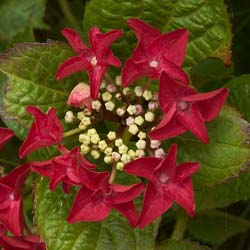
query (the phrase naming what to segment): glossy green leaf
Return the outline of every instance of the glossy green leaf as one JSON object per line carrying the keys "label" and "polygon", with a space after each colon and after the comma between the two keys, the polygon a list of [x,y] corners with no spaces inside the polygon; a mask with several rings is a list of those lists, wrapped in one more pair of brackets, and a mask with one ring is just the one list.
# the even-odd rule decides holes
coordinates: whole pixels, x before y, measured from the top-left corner
{"label": "glossy green leaf", "polygon": [[227,183],[217,185],[211,188],[205,188],[195,192],[195,202],[197,211],[200,211],[205,210],[211,208],[220,208],[224,207],[241,200],[245,200],[250,199],[250,174],[248,173],[244,173],[237,178]]}
{"label": "glossy green leaf", "polygon": [[196,215],[194,218],[189,221],[188,228],[189,233],[193,238],[202,242],[209,243],[215,245],[221,244],[228,239],[233,236],[240,233],[247,231],[250,227],[250,222],[247,220],[239,218],[221,211],[212,210],[210,211],[205,211]]}
{"label": "glossy green leaf", "polygon": [[85,34],[92,25],[96,25],[104,31],[112,29],[122,29],[124,33],[123,37],[114,46],[115,52],[124,60],[128,57],[135,45],[135,38],[126,25],[126,20],[131,17],[138,17],[159,28],[162,32],[166,32],[181,28],[187,28],[190,32],[190,39],[188,47],[185,66],[190,66],[208,57],[216,57],[221,59],[226,64],[230,64],[231,60],[230,50],[232,37],[228,14],[223,0],[170,0],[154,0],[122,1],[108,0],[104,1],[94,0],[87,2],[83,24],[85,29]]}
{"label": "glossy green leaf", "polygon": [[231,107],[225,106],[218,117],[211,122],[207,123],[207,128],[209,135],[210,143],[206,144],[202,143],[192,136],[187,134],[176,139],[179,146],[179,156],[180,162],[191,161],[195,161],[200,163],[200,169],[193,177],[195,188],[199,189],[205,186],[212,186],[223,182],[228,181],[232,178],[238,177],[239,173],[246,170],[250,158],[249,131],[249,123],[241,118],[240,114]]}
{"label": "glossy green leaf", "polygon": [[5,94],[3,99],[2,112],[2,117],[7,125],[9,127],[15,131],[16,135],[23,139],[27,132],[27,128],[30,126],[32,119],[31,115],[24,110],[27,105],[36,105],[46,112],[51,107],[56,107],[57,113],[60,118],[64,117],[65,111],[67,108],[66,101],[69,94],[74,85],[80,81],[79,75],[75,74],[73,76],[61,81],[57,81],[55,78],[55,73],[59,64],[72,55],[72,51],[70,47],[63,43],[50,41],[43,44],[35,43],[18,44],[7,53],[0,55],[0,69],[7,77],[7,85],[5,89]]}
{"label": "glossy green leaf", "polygon": [[154,223],[142,230],[138,229],[133,229],[121,215],[116,212],[112,212],[110,216],[106,220],[99,223],[83,223],[69,224],[66,222],[66,218],[72,203],[74,195],[67,195],[62,192],[60,187],[55,192],[48,191],[48,180],[42,179],[36,187],[35,194],[35,218],[40,235],[47,245],[47,250],[107,250],[154,250],[155,239],[159,222]]}
{"label": "glossy green leaf", "polygon": [[28,41],[25,38],[25,31],[29,25],[35,28],[45,28],[47,27],[43,21],[44,13],[45,15],[45,10],[46,0],[1,0],[0,5],[0,49],[5,49],[7,45],[11,42],[14,37],[18,35],[23,34],[22,41]]}
{"label": "glossy green leaf", "polygon": [[210,248],[203,246],[198,243],[182,240],[180,241],[168,240],[164,242],[163,242],[158,246],[154,249],[157,250],[209,250]]}
{"label": "glossy green leaf", "polygon": [[235,78],[228,82],[226,85],[230,90],[230,94],[228,100],[229,103],[233,105],[242,113],[243,117],[249,121],[250,121],[250,75],[242,75],[240,76]]}

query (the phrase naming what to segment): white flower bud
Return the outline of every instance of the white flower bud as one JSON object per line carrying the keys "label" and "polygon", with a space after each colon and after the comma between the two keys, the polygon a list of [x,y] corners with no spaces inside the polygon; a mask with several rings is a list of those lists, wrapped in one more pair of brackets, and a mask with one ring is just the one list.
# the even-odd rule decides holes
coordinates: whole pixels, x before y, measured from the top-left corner
{"label": "white flower bud", "polygon": [[92,135],[91,136],[91,143],[95,144],[99,144],[98,143],[100,140],[100,138],[98,134],[94,134]]}
{"label": "white flower bud", "polygon": [[145,120],[149,122],[152,122],[153,121],[155,117],[154,113],[153,113],[149,111],[149,113],[148,111],[145,115]]}
{"label": "white flower bud", "polygon": [[134,159],[136,156],[136,152],[134,150],[130,149],[129,151],[128,149],[128,154],[129,154],[131,159]]}
{"label": "white flower bud", "polygon": [[126,163],[130,162],[131,158],[130,159],[130,155],[126,154],[122,154],[121,161],[126,164]]}
{"label": "white flower bud", "polygon": [[123,116],[125,112],[126,111],[122,108],[118,108],[116,111],[117,115],[119,116]]}
{"label": "white flower bud", "polygon": [[89,153],[90,149],[89,146],[82,144],[80,147],[81,152],[84,154],[85,154]]}
{"label": "white flower bud", "polygon": [[95,128],[91,128],[93,129],[88,129],[87,134],[87,135],[91,136],[92,135],[97,134],[97,132]]}
{"label": "white flower bud", "polygon": [[164,158],[165,154],[164,150],[161,148],[159,148],[155,150],[155,157],[160,158]]}
{"label": "white flower bud", "polygon": [[81,120],[85,117],[85,113],[82,111],[77,113],[77,117],[80,121]]}
{"label": "white flower bud", "polygon": [[79,137],[79,141],[83,143],[85,145],[89,145],[90,143],[90,136],[86,134],[80,134]]}
{"label": "white flower bud", "polygon": [[72,123],[74,119],[74,115],[72,111],[67,111],[65,115],[65,122],[68,123]]}
{"label": "white flower bud", "polygon": [[139,130],[138,126],[134,124],[128,127],[130,128],[128,130],[131,134],[135,135]]}
{"label": "white flower bud", "polygon": [[112,160],[117,161],[121,160],[120,159],[120,154],[117,152],[112,152]]}
{"label": "white flower bud", "polygon": [[139,158],[145,156],[145,154],[144,150],[139,149],[137,150],[136,151],[136,156]]}
{"label": "white flower bud", "polygon": [[105,89],[107,85],[106,79],[105,81],[104,79],[101,83],[101,84],[100,88],[103,89]]}
{"label": "white flower bud", "polygon": [[130,93],[130,89],[127,87],[123,89],[123,93],[124,95],[128,95]]}
{"label": "white flower bud", "polygon": [[104,162],[108,164],[112,163],[112,157],[110,156],[105,156],[104,158]]}
{"label": "white flower bud", "polygon": [[143,94],[143,90],[141,86],[136,86],[134,90],[135,94],[137,97],[141,97]]}
{"label": "white flower bud", "polygon": [[105,155],[111,156],[112,154],[112,148],[111,147],[107,147],[104,152]]}
{"label": "white flower bud", "polygon": [[128,150],[128,147],[126,145],[122,144],[123,145],[119,146],[118,151],[120,154],[126,154]]}
{"label": "white flower bud", "polygon": [[91,154],[91,155],[94,159],[98,159],[100,156],[100,155],[99,151],[95,150],[92,150],[90,154]]}
{"label": "white flower bud", "polygon": [[136,143],[136,147],[139,149],[143,149],[142,150],[146,148],[146,141],[144,140],[140,140],[142,139],[138,140]]}
{"label": "white flower bud", "polygon": [[115,97],[117,100],[121,100],[122,98],[121,93],[117,93],[116,92]]}
{"label": "white flower bud", "polygon": [[88,127],[85,125],[81,122],[80,122],[79,126],[78,124],[79,129],[84,130]]}
{"label": "white flower bud", "polygon": [[131,115],[135,114],[136,113],[136,109],[135,105],[129,105],[127,109],[127,112]]}
{"label": "white flower bud", "polygon": [[146,133],[141,131],[140,131],[137,136],[138,136],[139,139],[145,139],[146,137]]}
{"label": "white flower bud", "polygon": [[110,101],[112,99],[112,95],[108,92],[104,92],[102,95],[102,98],[104,102]]}
{"label": "white flower bud", "polygon": [[140,126],[144,123],[144,120],[142,116],[137,116],[135,119],[135,123]]}
{"label": "white flower bud", "polygon": [[112,140],[116,139],[116,133],[112,131],[111,131],[107,134],[107,138],[110,140]]}
{"label": "white flower bud", "polygon": [[150,146],[152,149],[156,149],[160,147],[161,143],[161,141],[157,140],[150,140]]}
{"label": "white flower bud", "polygon": [[116,75],[115,81],[118,86],[121,86],[122,84],[121,77],[119,74],[117,77]]}
{"label": "white flower bud", "polygon": [[152,101],[151,100],[148,104],[148,109],[153,111],[157,109],[158,109],[159,105],[158,102]]}
{"label": "white flower bud", "polygon": [[147,101],[151,100],[152,98],[152,92],[148,90],[145,90],[143,94],[144,99]]}
{"label": "white flower bud", "polygon": [[105,106],[107,110],[112,111],[114,110],[115,106],[115,104],[111,101],[109,101],[105,103]]}
{"label": "white flower bud", "polygon": [[114,84],[108,84],[107,86],[107,90],[109,93],[113,93],[116,92],[117,88]]}
{"label": "white flower bud", "polygon": [[116,169],[122,171],[123,169],[125,164],[122,162],[118,162],[116,165]]}
{"label": "white flower bud", "polygon": [[107,144],[105,140],[101,140],[100,142],[99,140],[98,147],[101,151],[103,151],[107,148]]}
{"label": "white flower bud", "polygon": [[92,102],[92,109],[97,110],[97,111],[100,110],[102,105],[100,101],[99,100],[95,100],[93,101]]}
{"label": "white flower bud", "polygon": [[130,117],[127,118],[126,121],[127,126],[130,126],[134,124],[135,120],[134,118],[130,116]]}
{"label": "white flower bud", "polygon": [[120,138],[115,140],[115,146],[117,147],[121,147],[119,146],[123,145],[123,140]]}
{"label": "white flower bud", "polygon": [[81,123],[87,127],[88,126],[91,124],[91,120],[90,117],[84,117],[81,121]]}

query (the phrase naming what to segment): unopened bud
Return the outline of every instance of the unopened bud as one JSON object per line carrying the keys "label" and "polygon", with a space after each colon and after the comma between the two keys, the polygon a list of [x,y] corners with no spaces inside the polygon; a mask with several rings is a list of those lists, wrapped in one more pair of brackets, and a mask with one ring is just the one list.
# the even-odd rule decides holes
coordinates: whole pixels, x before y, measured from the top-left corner
{"label": "unopened bud", "polygon": [[152,149],[156,149],[160,147],[161,143],[159,140],[150,140],[150,146]]}
{"label": "unopened bud", "polygon": [[153,113],[149,111],[149,113],[148,111],[145,115],[145,120],[149,122],[152,122],[153,121],[155,117],[154,113]]}
{"label": "unopened bud", "polygon": [[135,123],[139,126],[141,126],[144,122],[144,120],[142,116],[137,116],[135,119]]}
{"label": "unopened bud", "polygon": [[155,157],[160,158],[164,158],[165,154],[164,150],[161,148],[157,149],[155,151]]}
{"label": "unopened bud", "polygon": [[98,100],[94,100],[92,103],[92,108],[95,110],[99,111],[101,109],[101,105],[102,105],[100,101]]}
{"label": "unopened bud", "polygon": [[158,102],[152,101],[151,100],[148,104],[148,109],[153,111],[157,109],[158,109],[159,105]]}
{"label": "unopened bud", "polygon": [[91,154],[91,155],[94,159],[98,159],[100,156],[100,155],[99,151],[95,150],[92,150],[90,154]]}
{"label": "unopened bud", "polygon": [[115,81],[118,86],[121,86],[122,85],[121,76],[119,75],[120,76],[116,76]]}
{"label": "unopened bud", "polygon": [[134,124],[135,120],[134,118],[130,116],[130,117],[127,118],[126,121],[127,126],[130,126]]}
{"label": "unopened bud", "polygon": [[116,139],[116,133],[112,131],[110,131],[107,135],[107,136],[109,140],[113,140]]}
{"label": "unopened bud", "polygon": [[111,101],[109,101],[105,103],[105,106],[107,110],[112,111],[114,110],[115,106],[115,104]]}
{"label": "unopened bud", "polygon": [[146,148],[146,141],[144,140],[140,140],[142,139],[138,140],[136,143],[136,147],[139,149],[143,149],[142,150]]}
{"label": "unopened bud", "polygon": [[134,124],[130,126],[129,127],[128,131],[132,134],[134,135],[137,134],[137,133],[139,130],[138,126]]}
{"label": "unopened bud", "polygon": [[123,116],[125,112],[126,111],[122,108],[118,108],[116,111],[117,115],[119,116]]}
{"label": "unopened bud", "polygon": [[136,113],[136,109],[135,105],[129,105],[127,109],[127,112],[131,115],[135,114]]}
{"label": "unopened bud", "polygon": [[152,98],[152,92],[148,90],[145,90],[143,94],[144,99],[147,101],[151,100]]}
{"label": "unopened bud", "polygon": [[117,88],[114,84],[108,84],[107,86],[107,90],[109,93],[113,93],[116,92]]}
{"label": "unopened bud", "polygon": [[72,111],[67,111],[65,115],[65,122],[68,123],[72,123],[74,120],[74,115]]}
{"label": "unopened bud", "polygon": [[136,96],[141,97],[143,94],[143,90],[141,86],[136,86],[134,90]]}
{"label": "unopened bud", "polygon": [[104,102],[110,101],[112,99],[112,95],[108,92],[104,92],[102,95],[102,98]]}

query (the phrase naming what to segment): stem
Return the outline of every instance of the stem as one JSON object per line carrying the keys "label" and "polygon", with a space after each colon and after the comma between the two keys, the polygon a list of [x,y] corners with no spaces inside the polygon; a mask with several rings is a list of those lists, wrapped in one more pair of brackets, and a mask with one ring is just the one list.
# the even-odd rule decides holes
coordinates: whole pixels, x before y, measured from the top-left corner
{"label": "stem", "polygon": [[0,159],[0,162],[8,164],[15,167],[19,165],[18,163],[10,161],[4,159]]}
{"label": "stem", "polygon": [[104,76],[108,82],[114,84],[112,77],[106,72]]}
{"label": "stem", "polygon": [[70,130],[64,133],[63,134],[63,138],[68,137],[72,135],[76,134],[82,131],[80,128],[75,128],[77,129]]}
{"label": "stem", "polygon": [[126,144],[129,142],[132,136],[132,134],[128,131],[128,127],[126,127],[123,132],[122,137],[123,143]]}
{"label": "stem", "polygon": [[116,175],[117,171],[116,166],[117,165],[113,164],[111,174],[109,180],[109,184],[112,184],[114,182]]}
{"label": "stem", "polygon": [[173,232],[171,238],[171,239],[176,240],[181,240],[184,236],[188,222],[189,218],[187,214],[183,209],[179,208],[179,210],[177,212],[177,217]]}
{"label": "stem", "polygon": [[68,0],[58,0],[58,3],[61,9],[61,10],[66,18],[72,26],[73,27],[74,27],[79,30],[81,30],[79,26],[79,23],[75,16],[73,14],[70,8],[70,6],[68,2],[66,1]]}
{"label": "stem", "polygon": [[149,78],[146,83],[144,87],[144,90],[148,90],[151,84],[152,80]]}

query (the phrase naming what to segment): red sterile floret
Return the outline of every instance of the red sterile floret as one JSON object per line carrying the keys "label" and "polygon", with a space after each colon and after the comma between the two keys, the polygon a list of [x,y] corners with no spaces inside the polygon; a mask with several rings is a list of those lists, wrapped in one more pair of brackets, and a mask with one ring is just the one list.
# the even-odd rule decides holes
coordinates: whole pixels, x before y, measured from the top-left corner
{"label": "red sterile floret", "polygon": [[41,241],[39,236],[33,235],[23,236],[25,237],[17,236],[9,236],[5,234],[6,232],[5,228],[1,225],[0,226],[0,247],[3,247],[0,249],[7,250],[23,250],[21,249],[28,250],[46,250],[46,247],[44,243],[42,242]]}
{"label": "red sterile floret", "polygon": [[56,114],[56,108],[51,108],[47,114],[42,112],[41,110],[34,106],[27,106],[27,112],[31,113],[35,120],[31,126],[27,137],[21,146],[19,150],[19,154],[20,158],[24,158],[28,154],[40,148],[58,143],[62,140],[63,132],[63,127],[61,123]]}
{"label": "red sterile floret", "polygon": [[78,55],[68,59],[62,64],[59,67],[56,73],[57,80],[60,80],[67,76],[79,71],[87,71],[90,81],[90,88],[91,98],[97,99],[102,78],[110,65],[117,67],[121,67],[121,63],[118,58],[114,56],[110,48],[113,42],[119,38],[122,34],[122,30],[113,30],[107,33],[101,33],[97,27],[92,27],[89,32],[89,38],[90,48],[87,47],[81,40],[77,32],[73,30],[68,28],[63,28],[62,33],[66,38],[71,46],[75,51]]}
{"label": "red sterile floret", "polygon": [[161,74],[159,88],[159,100],[161,109],[164,113],[164,116],[162,120],[153,131],[149,134],[152,139],[161,140],[180,135],[189,130],[200,140],[204,143],[208,143],[209,141],[208,134],[204,123],[213,120],[219,113],[229,93],[228,89],[222,88],[206,93],[197,93],[192,87],[182,84],[171,78],[167,74],[163,73]]}
{"label": "red sterile floret", "polygon": [[79,190],[75,199],[69,215],[67,219],[68,223],[73,223],[81,221],[89,221],[87,222],[104,220],[108,216],[112,209],[112,208],[116,210],[126,217],[132,226],[135,226],[138,220],[138,214],[135,206],[133,200],[138,196],[139,196],[143,189],[144,188],[142,183],[133,184],[133,185],[126,186],[115,184],[109,184],[109,172],[95,172],[88,170],[86,171],[81,171],[80,174],[82,181],[83,185],[80,190]]}
{"label": "red sterile floret", "polygon": [[85,169],[91,168],[95,168],[96,166],[88,162],[80,153],[78,147],[75,147],[70,151],[59,145],[58,147],[62,154],[61,155],[49,160],[41,162],[30,162],[31,169],[32,171],[44,176],[50,178],[50,187],[49,185],[50,190],[54,190],[61,180],[63,184],[63,188],[66,193],[69,193],[71,185],[77,185],[81,184],[81,180],[79,177],[78,171],[80,167]]}
{"label": "red sterile floret", "polygon": [[7,128],[2,128],[1,126],[0,131],[0,149],[2,149],[2,148],[5,144],[8,141],[14,136],[14,132],[11,130]]}
{"label": "red sterile floret", "polygon": [[195,211],[194,194],[191,177],[189,176],[198,170],[199,164],[195,162],[186,162],[176,167],[177,145],[173,144],[169,150],[167,155],[164,159],[153,157],[148,157],[140,158],[129,163],[125,166],[124,171],[128,173],[148,179],[148,182],[144,196],[141,214],[137,226],[141,228],[145,227],[169,209],[174,201],[184,208],[190,216],[193,216]]}
{"label": "red sterile floret", "polygon": [[10,231],[14,234],[19,236],[22,235],[23,227],[23,222],[22,199],[22,195],[21,190],[24,183],[29,172],[29,164],[25,164],[13,170],[5,176],[0,178],[0,222]]}
{"label": "red sterile floret", "polygon": [[177,30],[169,33],[163,34],[153,26],[149,25],[141,20],[134,18],[132,18],[127,21],[128,25],[132,28],[138,40],[137,46],[133,52],[131,57],[127,60],[122,70],[122,82],[125,87],[131,84],[135,81],[144,76],[154,79],[159,79],[161,73],[164,71],[172,77],[186,84],[188,83],[188,78],[185,73],[180,67],[184,61],[189,34],[186,29]]}

